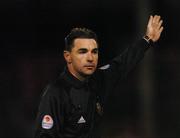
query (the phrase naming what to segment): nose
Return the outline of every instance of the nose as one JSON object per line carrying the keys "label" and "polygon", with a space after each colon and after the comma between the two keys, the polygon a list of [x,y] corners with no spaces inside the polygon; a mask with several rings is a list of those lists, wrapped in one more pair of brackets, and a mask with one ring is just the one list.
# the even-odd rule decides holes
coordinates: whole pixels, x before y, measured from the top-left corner
{"label": "nose", "polygon": [[87,60],[87,61],[92,62],[93,61],[93,57],[92,53],[88,53]]}

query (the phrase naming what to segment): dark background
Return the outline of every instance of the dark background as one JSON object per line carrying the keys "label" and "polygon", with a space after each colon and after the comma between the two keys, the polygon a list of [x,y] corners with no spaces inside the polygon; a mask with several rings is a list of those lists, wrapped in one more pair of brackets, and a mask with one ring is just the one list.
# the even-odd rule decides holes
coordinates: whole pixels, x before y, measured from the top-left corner
{"label": "dark background", "polygon": [[150,15],[158,14],[162,16],[164,28],[161,38],[156,45],[156,48],[152,48],[147,52],[145,57],[121,84],[117,89],[109,98],[103,123],[100,131],[104,137],[121,137],[132,138],[137,137],[146,138],[179,137],[180,123],[180,50],[179,46],[180,36],[180,14],[179,10],[180,5],[180,1],[176,0],[107,0],[15,0],[1,0],[0,3],[0,112],[0,137],[32,137],[34,128],[35,119],[40,99],[43,89],[49,82],[57,77],[62,70],[65,64],[62,54],[64,46],[64,38],[73,27],[87,27],[95,31],[99,37],[100,43],[100,64],[105,64],[129,45],[144,35],[147,22]]}

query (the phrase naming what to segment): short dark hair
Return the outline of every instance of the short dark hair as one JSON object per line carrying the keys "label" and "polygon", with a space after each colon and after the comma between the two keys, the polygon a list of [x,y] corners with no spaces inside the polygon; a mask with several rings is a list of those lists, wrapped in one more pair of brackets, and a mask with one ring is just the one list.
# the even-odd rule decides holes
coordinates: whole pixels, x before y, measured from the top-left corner
{"label": "short dark hair", "polygon": [[78,38],[85,38],[94,39],[98,45],[98,41],[96,33],[89,29],[85,28],[73,28],[69,34],[65,37],[65,50],[70,51],[71,51],[74,45],[73,44],[75,39]]}

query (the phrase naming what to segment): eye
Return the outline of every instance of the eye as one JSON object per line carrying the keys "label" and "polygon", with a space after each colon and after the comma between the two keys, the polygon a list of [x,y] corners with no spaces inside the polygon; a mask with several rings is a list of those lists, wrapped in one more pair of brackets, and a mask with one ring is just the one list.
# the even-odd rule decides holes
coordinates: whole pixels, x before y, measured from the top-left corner
{"label": "eye", "polygon": [[98,54],[98,49],[93,49],[92,53],[94,54]]}
{"label": "eye", "polygon": [[87,53],[87,49],[79,49],[78,52],[79,54],[83,54]]}

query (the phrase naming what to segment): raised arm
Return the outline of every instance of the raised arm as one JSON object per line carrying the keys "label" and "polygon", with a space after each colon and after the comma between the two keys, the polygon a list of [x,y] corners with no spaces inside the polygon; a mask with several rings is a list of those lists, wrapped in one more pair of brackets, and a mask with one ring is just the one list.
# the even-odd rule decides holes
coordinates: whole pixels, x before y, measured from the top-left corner
{"label": "raised arm", "polygon": [[157,41],[160,37],[163,30],[162,23],[163,22],[160,17],[161,16],[154,15],[156,16],[150,16],[147,26],[146,33],[145,31],[145,36],[134,44],[126,49],[125,49],[123,53],[113,59],[111,63],[99,69],[101,70],[99,71],[103,79],[104,80],[101,80],[104,90],[103,92],[105,95],[106,98],[108,94],[117,84],[118,80],[120,80],[126,77],[128,73],[132,70],[143,57],[145,53],[146,50],[150,47],[151,47],[151,44]]}

